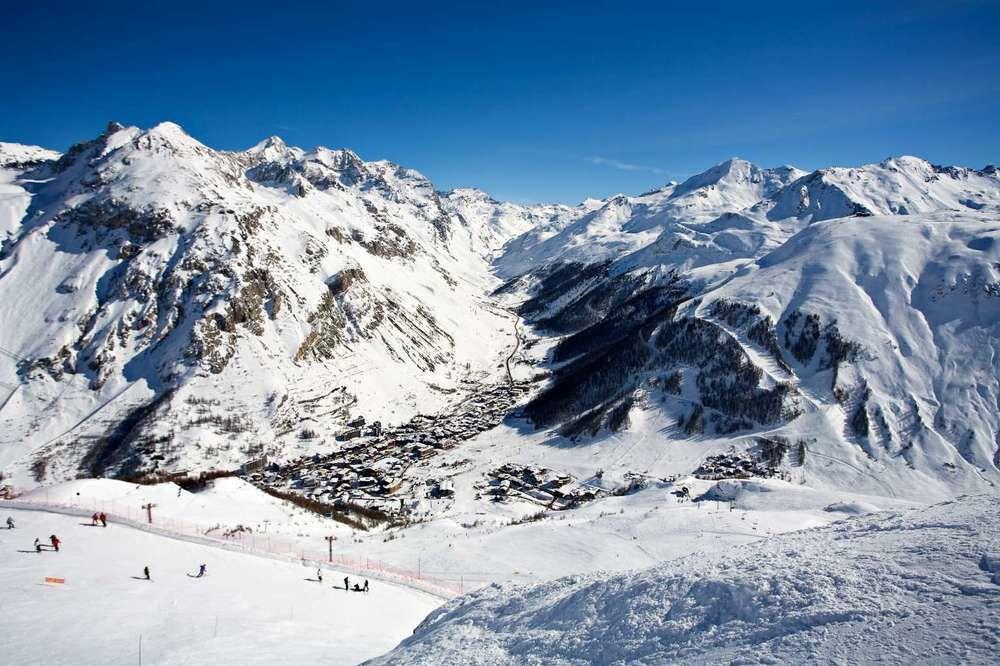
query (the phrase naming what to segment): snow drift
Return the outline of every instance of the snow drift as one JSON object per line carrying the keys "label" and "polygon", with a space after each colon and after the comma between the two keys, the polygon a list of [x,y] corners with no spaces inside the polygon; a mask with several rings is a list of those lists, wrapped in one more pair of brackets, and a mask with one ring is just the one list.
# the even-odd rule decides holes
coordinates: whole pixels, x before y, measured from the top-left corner
{"label": "snow drift", "polygon": [[647,571],[615,576],[597,575],[566,578],[538,586],[510,588],[493,586],[456,600],[435,611],[394,652],[368,663],[439,663],[443,660],[477,664],[700,663],[788,663],[885,660],[893,664],[929,660],[993,663],[1000,624],[1000,586],[990,577],[1000,536],[1000,511],[993,496],[977,496],[909,512],[876,514],[835,523],[827,527],[788,534],[721,552],[705,553],[665,563]]}

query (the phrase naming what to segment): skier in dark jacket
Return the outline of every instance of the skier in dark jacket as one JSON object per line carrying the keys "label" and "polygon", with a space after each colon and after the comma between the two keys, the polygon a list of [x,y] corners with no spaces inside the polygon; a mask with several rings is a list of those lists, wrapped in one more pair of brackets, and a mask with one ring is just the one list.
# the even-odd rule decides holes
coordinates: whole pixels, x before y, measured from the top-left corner
{"label": "skier in dark jacket", "polygon": [[200,564],[198,573],[195,577],[204,577],[206,574],[206,570],[207,568],[205,564]]}
{"label": "skier in dark jacket", "polygon": [[99,519],[102,525],[102,527],[107,527],[107,517],[106,513],[102,512],[99,515]]}
{"label": "skier in dark jacket", "polygon": [[317,574],[318,581],[322,583],[322,570],[319,568],[318,567],[316,576]]}
{"label": "skier in dark jacket", "polygon": [[36,537],[34,541],[34,545],[36,552],[40,553],[41,551],[41,544],[40,540]]}
{"label": "skier in dark jacket", "polygon": [[144,566],[143,572],[146,580],[151,580],[150,575],[150,571],[148,566]]}
{"label": "skier in dark jacket", "polygon": [[366,594],[369,590],[369,583],[367,579],[364,580],[363,590]]}
{"label": "skier in dark jacket", "polygon": [[15,525],[13,518],[9,516],[6,521],[7,529],[14,529]]}
{"label": "skier in dark jacket", "polygon": [[348,577],[345,577],[344,580],[345,591],[349,591],[349,581]]}

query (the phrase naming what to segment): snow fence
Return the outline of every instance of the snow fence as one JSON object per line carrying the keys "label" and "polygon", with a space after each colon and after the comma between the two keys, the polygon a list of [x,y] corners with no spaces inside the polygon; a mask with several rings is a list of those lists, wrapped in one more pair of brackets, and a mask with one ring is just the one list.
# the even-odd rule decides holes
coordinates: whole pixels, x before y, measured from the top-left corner
{"label": "snow fence", "polygon": [[464,584],[427,577],[419,572],[396,567],[380,560],[350,557],[334,554],[331,558],[327,549],[308,549],[300,543],[265,534],[256,534],[249,531],[237,531],[228,536],[215,536],[212,532],[220,532],[221,528],[203,526],[174,518],[154,516],[153,523],[149,522],[147,513],[143,508],[111,500],[82,501],[77,503],[42,502],[19,500],[0,500],[0,508],[47,512],[89,518],[95,513],[106,513],[109,522],[169,537],[239,552],[359,575],[419,590],[443,599],[450,599],[464,593]]}

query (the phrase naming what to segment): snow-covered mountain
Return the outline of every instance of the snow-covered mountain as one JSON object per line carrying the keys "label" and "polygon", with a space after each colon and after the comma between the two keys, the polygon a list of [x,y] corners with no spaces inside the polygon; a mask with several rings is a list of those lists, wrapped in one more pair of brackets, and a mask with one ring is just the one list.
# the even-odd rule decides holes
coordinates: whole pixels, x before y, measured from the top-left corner
{"label": "snow-covered mountain", "polygon": [[506,353],[496,338],[510,334],[511,318],[482,298],[496,282],[488,272],[489,245],[518,230],[516,222],[463,219],[448,212],[431,183],[418,172],[387,162],[365,162],[350,150],[300,150],[273,137],[244,152],[220,152],[203,145],[170,122],[145,130],[113,124],[98,138],[72,147],[65,155],[3,144],[4,175],[0,299],[3,304],[3,382],[14,394],[5,394],[3,467],[35,463],[35,477],[60,476],[155,467],[178,469],[237,464],[283,436],[285,449],[307,444],[311,432],[328,429],[359,403],[368,417],[397,422],[450,401],[463,380],[496,372],[495,357]]}
{"label": "snow-covered mountain", "polygon": [[490,259],[508,240],[530,231],[552,227],[559,228],[575,217],[577,208],[558,204],[546,205],[524,205],[497,201],[483,191],[469,188],[459,188],[441,194],[443,207],[463,225],[469,227],[479,246],[490,253]]}
{"label": "snow-covered mountain", "polygon": [[[498,583],[437,610],[385,662],[416,663],[449,657],[474,662],[690,661],[871,659],[900,648],[901,629],[918,638],[913,654],[950,657],[922,619],[945,608],[946,637],[971,661],[988,661],[996,638],[978,630],[997,581],[995,500],[1000,474],[1000,175],[995,168],[939,167],[909,156],[856,168],[764,169],[737,158],[645,194],[586,200],[578,206],[511,204],[470,188],[441,192],[419,172],[345,150],[296,148],[273,136],[244,151],[212,150],[169,122],[145,130],[111,123],[102,134],[63,153],[0,143],[0,486],[40,487],[25,499],[95,506],[114,495],[131,508],[154,501],[167,519],[197,514],[197,530],[268,530],[309,552],[334,535],[340,556],[379,559],[466,591]],[[191,487],[133,485],[159,472],[233,471],[246,463],[245,480],[174,478]],[[983,491],[993,494],[903,514],[908,507]],[[88,480],[48,485],[80,476],[117,476],[131,481]],[[833,521],[883,508],[897,513]]]}
{"label": "snow-covered mountain", "polygon": [[[334,446],[333,436],[354,415],[390,424],[460,406],[487,384],[536,380],[536,388],[518,414],[559,441],[576,444],[657,424],[656,440],[705,442],[705,453],[777,441],[781,466],[804,465],[813,485],[867,483],[869,491],[912,495],[924,486],[936,497],[997,482],[1000,453],[998,338],[1000,334],[1000,176],[995,168],[939,167],[909,156],[865,166],[804,172],[792,167],[764,169],[737,158],[645,194],[586,201],[578,206],[510,204],[469,188],[440,193],[421,173],[384,161],[365,161],[350,150],[297,149],[272,136],[244,152],[217,151],[167,122],[147,130],[117,125],[60,155],[38,148],[0,143],[1,418],[7,443],[0,451],[0,470],[25,482],[87,475],[234,467],[267,451],[280,460]],[[842,473],[830,472],[818,460],[834,460]],[[518,329],[515,310],[531,327]]]}
{"label": "snow-covered mountain", "polygon": [[619,195],[603,201],[589,200],[576,209],[577,215],[571,222],[562,217],[558,223],[536,228],[515,240],[497,263],[502,275],[512,277],[545,263],[581,261],[589,262],[611,258],[646,247],[659,238],[665,229],[703,225],[726,213],[738,212],[750,207],[802,175],[802,171],[789,167],[762,169],[746,161],[734,158],[678,184],[673,183],[635,197]]}
{"label": "snow-covered mountain", "polygon": [[624,429],[637,412],[664,412],[677,422],[681,437],[723,437],[733,442],[763,433],[805,446],[857,468],[859,475],[907,486],[893,476],[916,474],[938,488],[989,485],[999,478],[1000,421],[997,416],[1000,371],[995,350],[1000,342],[1000,179],[995,168],[937,167],[917,158],[903,157],[855,169],[829,169],[806,174],[790,168],[763,170],[734,159],[679,184],[638,197],[615,197],[595,205],[551,236],[529,232],[511,242],[496,262],[510,279],[506,291],[530,295],[519,310],[541,333],[561,335],[549,358],[553,381],[524,410],[534,424],[577,437]]}

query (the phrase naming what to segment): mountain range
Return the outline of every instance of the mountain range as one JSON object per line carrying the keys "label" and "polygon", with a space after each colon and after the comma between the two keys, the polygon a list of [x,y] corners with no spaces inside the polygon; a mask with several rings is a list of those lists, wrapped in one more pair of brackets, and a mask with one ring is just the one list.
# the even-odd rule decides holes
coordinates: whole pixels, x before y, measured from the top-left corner
{"label": "mountain range", "polygon": [[1000,481],[1000,171],[935,165],[914,157],[895,157],[878,164],[805,172],[790,166],[768,169],[735,158],[685,180],[635,196],[620,195],[570,206],[503,203],[474,188],[439,191],[419,172],[385,161],[366,161],[350,150],[295,149],[274,136],[243,152],[212,150],[169,122],[145,130],[111,123],[101,135],[60,153],[30,146],[0,143],[0,421],[4,431],[0,470],[22,486],[75,477],[232,468],[263,455],[282,460],[335,447],[335,434],[357,417],[394,425],[461,404],[489,385],[509,382],[531,387],[508,419],[524,431],[547,431],[567,447],[654,424],[660,440],[705,442],[705,454],[723,447],[776,451],[779,465],[806,468],[814,485],[868,484],[878,492],[947,496]]}

